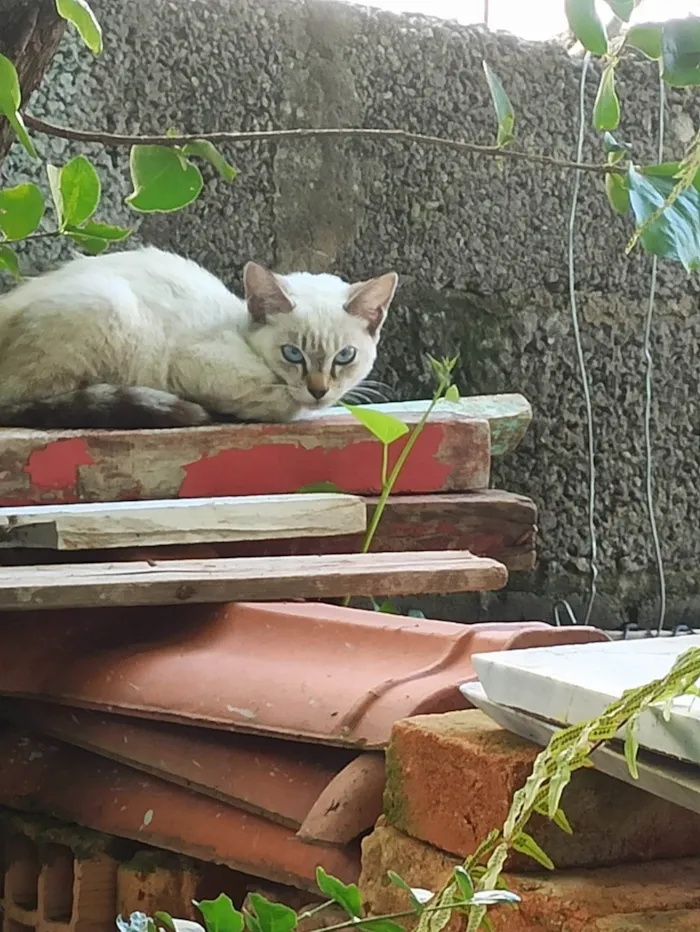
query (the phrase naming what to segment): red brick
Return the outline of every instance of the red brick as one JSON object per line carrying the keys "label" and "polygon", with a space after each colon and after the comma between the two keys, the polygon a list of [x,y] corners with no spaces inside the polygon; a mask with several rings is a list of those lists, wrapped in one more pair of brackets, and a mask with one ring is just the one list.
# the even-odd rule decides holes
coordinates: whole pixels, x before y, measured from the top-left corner
{"label": "red brick", "polygon": [[200,873],[193,862],[186,858],[179,859],[174,863],[160,863],[163,859],[161,852],[139,852],[132,861],[119,865],[117,875],[117,912],[124,916],[139,911],[151,915],[160,909],[177,918],[196,919],[198,914],[191,900],[196,899],[200,880]]}
{"label": "red brick", "polygon": [[[509,888],[523,898],[518,907],[492,908],[489,913],[495,932],[692,932],[700,928],[700,858],[691,858],[623,866],[530,874],[505,873],[503,878]],[[374,831],[362,841],[362,872],[359,884],[369,913],[375,917],[408,909],[406,894],[388,881],[387,870],[395,870],[409,885],[438,891],[459,860],[429,845],[401,833],[380,819]],[[454,916],[444,932],[463,932],[465,925],[463,918]],[[413,920],[401,919],[408,932],[416,926]],[[660,916],[667,917],[665,926]]]}
{"label": "red brick", "polygon": [[[490,831],[503,825],[515,791],[522,787],[541,748],[500,728],[481,712],[474,710],[406,718],[395,724],[387,752],[387,776],[384,804],[387,820],[403,832],[456,855],[467,856]],[[639,789],[592,770],[576,771],[561,803],[574,831],[571,838],[544,817],[534,816],[528,829],[558,868],[597,866],[700,855],[700,816],[658,798]],[[508,863],[509,869],[538,870],[538,865],[526,856],[515,854]]]}

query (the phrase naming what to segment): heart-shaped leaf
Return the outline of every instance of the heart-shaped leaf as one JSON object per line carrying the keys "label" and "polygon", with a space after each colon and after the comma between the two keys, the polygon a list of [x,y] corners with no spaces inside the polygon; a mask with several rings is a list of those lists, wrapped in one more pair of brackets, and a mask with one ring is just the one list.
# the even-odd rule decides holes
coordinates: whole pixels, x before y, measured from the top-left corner
{"label": "heart-shaped leaf", "polygon": [[244,921],[242,913],[236,910],[230,897],[222,893],[214,900],[193,901],[204,919],[207,932],[242,932],[244,925]]}
{"label": "heart-shaped leaf", "polygon": [[44,214],[45,204],[42,192],[36,185],[29,183],[24,183],[0,192],[0,228],[8,240],[20,240],[32,234],[38,227]]}
{"label": "heart-shaped leaf", "polygon": [[316,870],[316,884],[321,892],[340,906],[352,917],[359,918],[362,914],[361,895],[356,884],[346,884],[326,872],[320,865]]}
{"label": "heart-shaped leaf", "polygon": [[280,903],[272,903],[260,894],[250,893],[248,899],[254,911],[254,915],[246,914],[246,925],[254,932],[293,932],[297,924],[297,914],[290,908]]}
{"label": "heart-shaped leaf", "polygon": [[5,116],[25,149],[32,158],[37,158],[37,152],[28,134],[19,110],[21,105],[21,91],[17,72],[12,62],[0,53],[0,114]]}
{"label": "heart-shaped leaf", "polygon": [[634,0],[606,0],[607,4],[618,18],[626,22],[629,20],[631,15],[635,8],[635,4]]}
{"label": "heart-shaped leaf", "polygon": [[624,38],[625,44],[634,48],[642,52],[648,58],[654,60],[660,59],[662,55],[662,25],[654,23],[636,23],[627,30],[624,34]]}
{"label": "heart-shaped leaf", "polygon": [[384,445],[389,445],[409,432],[408,426],[392,415],[363,406],[345,405],[348,411]]}
{"label": "heart-shaped leaf", "polygon": [[96,56],[102,52],[102,30],[92,10],[86,0],[56,0],[56,9],[60,16],[76,27],[83,41]]}
{"label": "heart-shaped leaf", "polygon": [[126,202],[134,209],[143,212],[171,212],[181,209],[195,201],[202,189],[202,178],[198,168],[189,162],[173,147],[150,145],[138,145],[132,147],[130,157],[130,167],[134,191],[126,198]]}

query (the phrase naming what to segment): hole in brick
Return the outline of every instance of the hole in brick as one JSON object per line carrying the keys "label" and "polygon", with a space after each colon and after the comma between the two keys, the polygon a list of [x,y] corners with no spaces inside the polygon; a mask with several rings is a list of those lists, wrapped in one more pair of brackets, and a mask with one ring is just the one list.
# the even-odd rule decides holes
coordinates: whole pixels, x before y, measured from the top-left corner
{"label": "hole in brick", "polygon": [[52,844],[47,847],[42,880],[43,901],[42,905],[43,919],[62,922],[70,922],[73,910],[74,859],[72,851],[67,846]]}
{"label": "hole in brick", "polygon": [[6,857],[8,866],[6,873],[5,896],[7,900],[24,909],[32,910],[37,908],[38,882],[40,865],[37,847],[30,839],[23,835],[14,835],[8,842]]}

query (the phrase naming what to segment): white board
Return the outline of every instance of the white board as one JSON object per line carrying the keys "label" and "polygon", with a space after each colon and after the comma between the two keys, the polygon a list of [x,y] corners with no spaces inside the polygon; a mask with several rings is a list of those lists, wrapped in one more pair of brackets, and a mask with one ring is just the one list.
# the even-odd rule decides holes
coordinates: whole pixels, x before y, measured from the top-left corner
{"label": "white board", "polygon": [[366,527],[366,503],[357,496],[335,493],[309,493],[105,503],[88,503],[11,507],[0,508],[0,548],[42,548],[68,551],[130,547],[320,537],[362,533]]}
{"label": "white board", "polygon": [[[473,664],[488,699],[500,705],[519,709],[560,724],[574,724],[600,715],[610,703],[620,698],[625,690],[638,687],[666,675],[679,655],[692,647],[700,647],[700,635],[555,646],[474,655]],[[638,736],[640,746],[672,757],[700,764],[700,698],[684,697],[673,702],[670,723],[664,720],[661,708],[650,709],[640,717]]]}

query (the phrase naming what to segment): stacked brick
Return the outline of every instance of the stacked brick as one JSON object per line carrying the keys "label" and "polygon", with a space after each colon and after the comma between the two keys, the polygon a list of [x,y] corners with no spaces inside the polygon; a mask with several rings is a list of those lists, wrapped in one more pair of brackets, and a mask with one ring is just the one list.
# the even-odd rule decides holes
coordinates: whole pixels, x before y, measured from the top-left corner
{"label": "stacked brick", "polygon": [[[700,816],[592,770],[576,771],[561,803],[574,831],[570,837],[544,818],[534,817],[527,829],[555,863],[555,871],[544,873],[537,863],[517,853],[506,864],[506,883],[523,898],[518,909],[492,909],[491,917],[495,932],[655,932],[700,930]],[[371,914],[379,915],[406,909],[405,894],[387,881],[387,870],[397,871],[412,886],[438,890],[456,864],[460,863],[492,829],[502,827],[515,791],[523,785],[541,748],[503,730],[477,710],[415,717],[395,723],[388,749],[384,815],[363,843],[361,888]],[[464,925],[455,917],[449,929],[455,932]]]}

